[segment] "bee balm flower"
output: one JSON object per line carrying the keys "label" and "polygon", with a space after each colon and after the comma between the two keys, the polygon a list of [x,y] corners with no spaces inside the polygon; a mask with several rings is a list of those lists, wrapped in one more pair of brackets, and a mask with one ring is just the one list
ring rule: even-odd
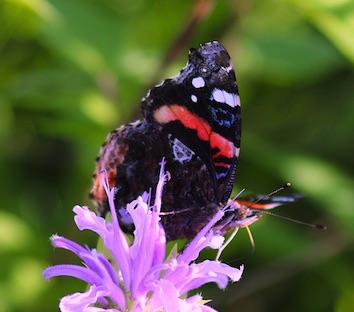
{"label": "bee balm flower", "polygon": [[164,173],[164,164],[162,164],[160,178],[157,186],[154,206],[149,206],[149,194],[145,193],[127,205],[127,211],[132,217],[135,227],[133,243],[129,242],[119,225],[114,204],[114,189],[110,190],[105,183],[112,219],[110,223],[87,208],[78,206],[74,207],[76,225],[81,230],[90,230],[96,232],[100,237],[110,255],[104,255],[96,250],[81,246],[70,240],[54,234],[51,238],[52,246],[66,249],[71,251],[81,258],[83,265],[60,264],[47,268],[43,274],[46,279],[56,276],[71,276],[85,281],[88,285],[87,292],[79,292],[63,297],[60,301],[59,307],[61,311],[167,311],[216,311],[207,305],[200,294],[188,297],[189,290],[198,288],[204,284],[214,282],[221,288],[225,288],[230,280],[234,282],[240,280],[243,270],[243,265],[238,269],[229,266],[216,260],[205,260],[199,263],[195,262],[201,250],[208,247],[215,249],[221,248],[224,238],[211,230],[214,224],[222,218],[224,211],[219,211],[213,218],[183,250],[180,254],[166,257],[166,242],[165,233],[159,221],[163,185],[167,177]]}

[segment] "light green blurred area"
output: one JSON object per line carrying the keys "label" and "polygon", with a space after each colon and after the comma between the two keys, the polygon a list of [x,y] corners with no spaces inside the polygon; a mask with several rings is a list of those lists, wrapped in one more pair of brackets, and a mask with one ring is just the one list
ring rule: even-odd
{"label": "light green blurred area", "polygon": [[354,294],[354,244],[354,91],[354,2],[349,0],[278,0],[204,1],[212,7],[195,29],[177,57],[161,68],[165,55],[189,22],[197,1],[97,0],[0,0],[0,261],[0,311],[56,311],[59,298],[68,293],[85,290],[85,285],[66,278],[44,281],[41,276],[42,269],[51,264],[79,262],[74,256],[50,246],[49,236],[56,233],[95,247],[96,238],[74,228],[72,208],[75,204],[92,205],[88,198],[95,157],[108,132],[123,123],[133,121],[139,111],[140,99],[152,85],[177,72],[186,62],[188,48],[217,38],[228,49],[235,65],[243,108],[243,132],[241,156],[235,186],[235,193],[244,187],[248,193],[266,193],[289,181],[293,184],[292,192],[304,194],[304,198],[295,204],[279,208],[276,212],[302,221],[327,224],[328,230],[323,232],[267,216],[251,227],[256,246],[253,254],[246,231],[241,231],[224,254],[224,261],[235,265],[246,264],[243,279],[223,292],[209,286],[204,289],[207,298],[220,311],[282,311],[352,311]]}

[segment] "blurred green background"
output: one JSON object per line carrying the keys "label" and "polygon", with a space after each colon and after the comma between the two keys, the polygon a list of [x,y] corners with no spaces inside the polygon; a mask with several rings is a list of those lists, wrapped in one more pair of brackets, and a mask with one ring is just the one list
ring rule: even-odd
{"label": "blurred green background", "polygon": [[210,304],[221,311],[354,311],[354,161],[354,2],[350,0],[242,0],[238,1],[124,0],[0,0],[0,252],[0,311],[56,311],[59,298],[66,294],[85,289],[85,285],[71,278],[55,278],[49,282],[42,279],[41,272],[47,265],[79,261],[69,253],[51,248],[48,237],[55,233],[95,247],[96,237],[88,233],[80,233],[74,226],[72,208],[75,204],[92,205],[88,198],[95,157],[108,132],[114,128],[139,116],[140,99],[153,84],[179,71],[186,62],[188,48],[217,38],[229,51],[236,69],[243,108],[243,132],[241,158],[234,191],[246,188],[248,193],[266,193],[289,181],[294,185],[291,191],[303,193],[306,197],[295,204],[277,209],[278,213],[308,222],[326,223],[328,231],[320,231],[268,216],[251,226],[256,245],[253,253],[245,230],[241,231],[222,256],[225,261],[233,265],[246,264],[242,280],[222,291],[213,286],[205,288],[205,297],[214,300]]}

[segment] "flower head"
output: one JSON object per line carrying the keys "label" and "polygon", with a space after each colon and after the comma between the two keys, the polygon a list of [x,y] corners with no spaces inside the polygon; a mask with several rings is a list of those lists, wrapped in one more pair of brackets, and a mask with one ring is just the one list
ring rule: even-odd
{"label": "flower head", "polygon": [[207,247],[215,249],[221,248],[224,238],[212,232],[212,226],[221,219],[224,213],[220,211],[184,249],[180,254],[166,258],[166,242],[165,233],[159,221],[163,185],[167,177],[164,173],[164,165],[162,163],[160,177],[156,191],[155,202],[153,206],[149,206],[149,194],[145,193],[126,206],[128,212],[131,216],[135,226],[134,239],[131,244],[119,226],[114,203],[114,189],[110,190],[105,183],[112,219],[111,223],[98,216],[86,207],[74,206],[76,226],[81,230],[87,229],[96,232],[100,237],[110,255],[108,258],[95,249],[85,248],[70,240],[56,235],[51,236],[51,242],[53,246],[70,250],[82,259],[84,265],[57,265],[47,268],[43,274],[46,279],[56,276],[71,276],[85,281],[89,286],[86,292],[79,292],[63,297],[59,305],[61,311],[208,311],[216,311],[204,303],[201,295],[187,296],[188,291],[197,288],[206,283],[215,282],[221,288],[225,288],[229,281],[234,282],[240,280],[243,270],[243,266],[237,269],[215,260],[206,260],[200,263],[195,263],[200,251]]}

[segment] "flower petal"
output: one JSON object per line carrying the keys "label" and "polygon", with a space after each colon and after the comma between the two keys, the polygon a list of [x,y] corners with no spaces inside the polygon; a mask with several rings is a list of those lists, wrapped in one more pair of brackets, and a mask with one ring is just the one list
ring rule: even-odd
{"label": "flower petal", "polygon": [[177,277],[180,271],[176,271],[174,282],[174,283],[178,288],[181,294],[187,293],[189,291],[198,288],[204,284],[214,282],[222,289],[226,287],[230,279],[234,282],[239,280],[241,278],[243,270],[243,265],[239,269],[231,267],[223,263],[216,261],[205,260],[201,263],[189,265],[188,270],[185,275],[184,278],[180,278],[178,282],[176,279],[176,275]]}
{"label": "flower petal", "polygon": [[101,278],[93,271],[88,268],[76,265],[71,265],[64,264],[60,265],[57,265],[46,268],[43,273],[43,276],[47,279],[51,278],[55,276],[70,276],[84,281],[92,285],[99,285],[101,282]]}
{"label": "flower petal", "polygon": [[113,257],[121,271],[123,280],[126,287],[128,290],[130,287],[130,269],[131,265],[130,263],[129,246],[124,234],[120,228],[113,229],[111,224],[107,224],[105,219],[96,215],[93,211],[89,210],[87,207],[75,206],[73,210],[76,214],[74,218],[77,225],[80,230],[88,229],[97,233],[102,239],[107,249],[111,252]]}
{"label": "flower petal", "polygon": [[[63,297],[60,302],[59,307],[62,312],[77,312],[100,311],[106,311],[117,312],[120,310],[112,309],[100,309],[89,306],[96,303],[100,299],[109,295],[104,289],[103,291],[101,287],[91,286],[87,292],[81,293],[79,292]],[[121,309],[124,310],[126,306],[122,306]]]}
{"label": "flower petal", "polygon": [[215,242],[213,239],[214,234],[210,231],[213,225],[223,217],[224,212],[220,210],[214,216],[207,224],[187,246],[183,251],[177,258],[179,262],[185,263],[189,263],[197,259],[199,255],[200,251],[207,247],[213,247]]}
{"label": "flower petal", "polygon": [[[175,287],[170,281],[163,279],[156,282],[153,289],[153,295],[149,302],[149,308],[152,311],[157,311],[162,310],[168,312],[183,311],[179,308],[180,306],[178,298],[179,296]],[[185,312],[189,310],[184,310]]]}

